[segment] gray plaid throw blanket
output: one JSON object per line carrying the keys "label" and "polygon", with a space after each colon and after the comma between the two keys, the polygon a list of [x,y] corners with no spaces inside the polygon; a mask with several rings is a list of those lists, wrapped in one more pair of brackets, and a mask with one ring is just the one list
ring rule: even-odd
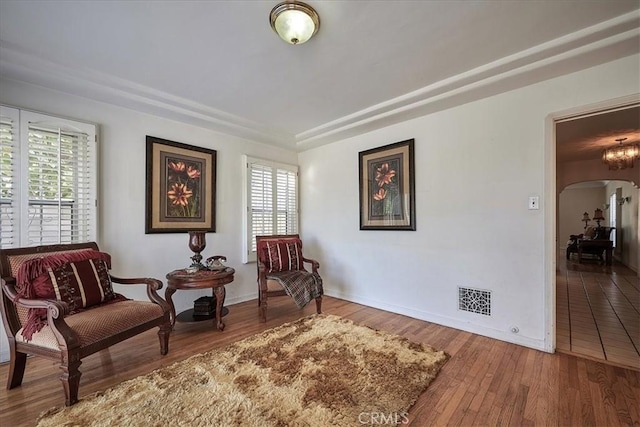
{"label": "gray plaid throw blanket", "polygon": [[267,274],[266,278],[277,281],[284,289],[287,294],[294,300],[298,308],[303,308],[312,300],[323,295],[323,289],[322,280],[318,273],[311,273],[304,270],[287,271],[275,272]]}

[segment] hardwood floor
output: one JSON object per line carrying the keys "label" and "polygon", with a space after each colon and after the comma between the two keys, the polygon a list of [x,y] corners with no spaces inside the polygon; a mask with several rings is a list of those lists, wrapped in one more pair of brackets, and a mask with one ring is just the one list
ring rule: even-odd
{"label": "hardwood floor", "polygon": [[580,264],[574,259],[568,261],[563,259],[558,262],[556,281],[556,287],[557,351],[566,352],[640,370],[640,284],[636,273],[620,264],[615,263],[610,268],[593,262]]}
{"label": "hardwood floor", "polygon": [[[325,297],[323,305],[324,312],[341,316],[371,327],[398,334],[416,342],[422,342],[446,351],[452,356],[432,384],[409,411],[410,426],[447,425],[597,425],[604,426],[640,424],[640,372],[634,371],[565,354],[550,354],[329,297]],[[286,297],[271,299],[267,325],[259,322],[256,300],[231,306],[229,315],[225,317],[226,329],[220,333],[207,323],[193,324],[177,324],[171,338],[169,355],[160,357],[158,338],[152,330],[83,360],[80,396],[104,390],[128,379],[183,359],[193,354],[222,346],[269,328],[314,312],[313,304],[301,311]],[[53,362],[34,357],[28,360],[23,386],[13,390],[0,389],[0,426],[33,425],[38,414],[51,407],[62,405],[64,400],[57,367]],[[6,379],[8,366],[3,364],[0,368],[0,378]]]}

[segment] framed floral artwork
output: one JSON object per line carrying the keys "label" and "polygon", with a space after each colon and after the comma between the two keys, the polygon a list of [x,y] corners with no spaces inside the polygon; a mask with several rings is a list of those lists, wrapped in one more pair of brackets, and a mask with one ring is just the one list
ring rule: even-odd
{"label": "framed floral artwork", "polygon": [[145,233],[175,233],[191,231],[215,232],[216,171],[216,151],[153,137],[146,136],[146,222]]}
{"label": "framed floral artwork", "polygon": [[415,140],[412,139],[360,152],[359,153],[360,230],[416,230],[415,213],[414,144]]}

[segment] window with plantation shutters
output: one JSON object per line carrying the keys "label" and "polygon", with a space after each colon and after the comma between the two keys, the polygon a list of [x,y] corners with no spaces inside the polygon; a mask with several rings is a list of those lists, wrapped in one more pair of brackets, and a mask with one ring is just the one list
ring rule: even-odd
{"label": "window with plantation shutters", "polygon": [[[0,171],[2,175],[2,220],[0,224],[2,247],[29,246],[48,244],[85,242],[95,240],[97,226],[96,203],[97,174],[95,125],[57,118],[41,114],[2,107],[2,162]],[[5,118],[9,111],[18,112],[17,117],[5,131]]]}
{"label": "window with plantation shutters", "polygon": [[246,196],[245,256],[244,263],[255,260],[256,243],[255,236],[260,235],[283,234],[293,234],[298,233],[298,201],[297,197],[298,181],[297,167],[263,160],[245,157],[246,162]]}
{"label": "window with plantation shutters", "polygon": [[0,110],[0,248],[16,246],[16,228],[15,215],[17,210],[14,196],[15,190],[15,168],[18,128],[18,121],[19,117],[18,110],[14,109],[10,109],[2,107]]}

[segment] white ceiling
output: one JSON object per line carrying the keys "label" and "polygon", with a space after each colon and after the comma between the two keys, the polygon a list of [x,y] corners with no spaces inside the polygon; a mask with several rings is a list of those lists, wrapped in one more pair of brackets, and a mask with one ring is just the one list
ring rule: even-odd
{"label": "white ceiling", "polygon": [[279,1],[0,1],[0,75],[128,107],[266,143],[302,150],[406,119],[628,55],[640,52],[640,1],[631,0],[386,1],[306,1],[318,11],[322,23],[318,34],[304,45],[286,45],[269,27],[269,12]]}

